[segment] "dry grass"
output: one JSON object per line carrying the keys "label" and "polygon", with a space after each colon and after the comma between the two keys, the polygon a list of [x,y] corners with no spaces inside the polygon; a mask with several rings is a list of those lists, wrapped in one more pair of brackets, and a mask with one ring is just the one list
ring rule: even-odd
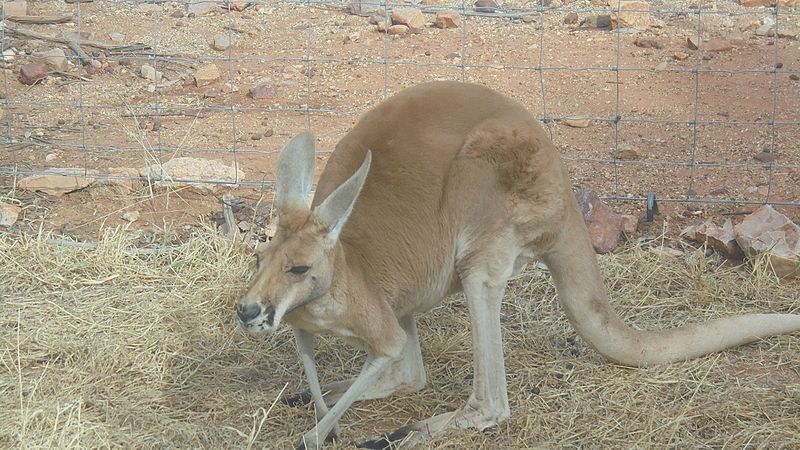
{"label": "dry grass", "polygon": [[[249,337],[233,330],[231,310],[253,263],[245,248],[230,248],[212,232],[204,232],[168,253],[135,256],[129,251],[137,236],[108,230],[96,250],[47,245],[44,237],[0,237],[0,447],[94,447],[226,447],[290,448],[313,421],[313,411],[274,404],[280,393],[301,390],[305,384],[288,330],[269,337]],[[691,362],[643,370],[626,369],[607,363],[575,337],[554,299],[555,293],[544,272],[532,269],[511,284],[504,309],[507,369],[513,417],[487,433],[465,431],[430,443],[432,447],[463,448],[577,447],[672,448],[800,448],[800,343],[797,336],[780,337]],[[667,258],[641,245],[601,259],[616,307],[629,322],[643,328],[664,326],[740,311],[800,311],[800,295],[797,283],[778,283],[763,265],[753,269],[731,268],[710,257]],[[343,444],[347,446],[382,431],[458,407],[466,400],[470,386],[471,361],[468,322],[463,300],[457,297],[422,317],[420,326],[430,383],[421,393],[358,404],[342,419]],[[362,357],[333,339],[322,341],[319,354],[321,377],[328,382],[354,372]]]}

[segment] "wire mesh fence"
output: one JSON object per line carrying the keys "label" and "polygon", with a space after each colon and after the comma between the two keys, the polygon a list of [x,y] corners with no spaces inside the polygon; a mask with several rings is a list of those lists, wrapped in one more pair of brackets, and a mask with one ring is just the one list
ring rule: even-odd
{"label": "wire mesh fence", "polygon": [[[800,53],[798,12],[789,0],[781,0],[776,7],[745,8],[736,0],[621,2],[587,1],[509,1],[423,0],[422,4],[380,2],[359,4],[345,1],[166,2],[28,1],[21,16],[18,2],[4,2],[2,150],[0,172],[5,190],[14,189],[20,179],[35,174],[79,174],[96,179],[157,178],[165,163],[181,155],[209,159],[240,169],[228,178],[207,177],[190,172],[175,181],[268,186],[273,178],[277,153],[289,137],[306,128],[315,131],[322,160],[362,112],[405,87],[429,80],[456,80],[486,84],[520,101],[543,122],[580,185],[591,187],[610,200],[643,201],[652,192],[662,201],[717,203],[768,203],[800,207]],[[386,30],[395,15],[407,7],[422,11],[422,24]],[[436,14],[447,12],[455,17],[454,28],[434,26]],[[37,76],[35,63],[46,65]]]}

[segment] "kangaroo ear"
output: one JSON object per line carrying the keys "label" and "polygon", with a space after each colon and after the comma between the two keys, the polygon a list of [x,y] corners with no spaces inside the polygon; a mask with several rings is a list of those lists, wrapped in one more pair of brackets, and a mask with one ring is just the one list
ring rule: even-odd
{"label": "kangaroo ear", "polygon": [[335,242],[338,238],[343,226],[346,222],[351,212],[366,179],[371,163],[371,152],[368,151],[362,164],[356,172],[346,181],[335,190],[316,208],[314,212],[324,223],[328,225],[329,230],[327,238],[330,242]]}
{"label": "kangaroo ear", "polygon": [[308,199],[313,181],[315,160],[314,138],[311,132],[303,132],[291,139],[279,155],[276,188],[277,204],[279,213],[287,207],[299,207],[308,209]]}

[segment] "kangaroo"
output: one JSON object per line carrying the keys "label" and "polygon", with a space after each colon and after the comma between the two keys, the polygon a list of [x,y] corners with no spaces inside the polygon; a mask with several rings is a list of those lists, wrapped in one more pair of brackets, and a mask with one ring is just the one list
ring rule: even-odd
{"label": "kangaroo", "polygon": [[[414,316],[438,305],[445,297],[463,290],[469,310],[474,357],[473,389],[465,405],[456,411],[438,415],[365,443],[366,447],[385,448],[398,439],[421,439],[454,428],[486,429],[509,417],[501,331],[500,308],[507,282],[533,259],[542,260],[550,270],[560,300],[573,327],[596,351],[617,364],[639,367],[689,359],[773,335],[800,331],[800,314],[753,314],[723,318],[662,331],[641,331],[625,325],[611,307],[590,239],[565,169],[554,145],[536,119],[522,105],[499,93],[479,85],[454,82],[430,82],[407,89],[369,110],[334,148],[309,205],[315,163],[314,137],[306,132],[292,138],[280,155],[276,179],[277,230],[273,239],[257,251],[257,270],[235,311],[241,327],[251,332],[273,332],[284,322],[292,327],[313,402],[322,419],[299,441],[302,448],[316,448],[336,432],[340,417],[355,401],[422,389],[427,383]],[[315,334],[337,334],[369,355],[357,378],[320,387],[314,359]]]}

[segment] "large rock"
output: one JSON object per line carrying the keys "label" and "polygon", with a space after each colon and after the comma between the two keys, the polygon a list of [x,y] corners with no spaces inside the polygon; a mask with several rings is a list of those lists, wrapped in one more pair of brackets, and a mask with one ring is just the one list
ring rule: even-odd
{"label": "large rock", "polygon": [[690,240],[706,244],[729,259],[738,260],[743,259],[744,254],[735,237],[734,226],[729,218],[721,227],[709,221],[699,225],[691,226],[683,230],[682,234]]}
{"label": "large rock", "polygon": [[391,19],[394,25],[404,25],[415,31],[421,30],[425,24],[425,17],[421,10],[414,8],[397,8],[392,11]]}
{"label": "large rock", "polygon": [[67,61],[65,52],[59,48],[53,48],[55,49],[33,53],[37,58],[41,58],[44,63],[48,66],[54,70],[61,71],[66,70],[67,66]]}
{"label": "large rock", "polygon": [[161,165],[156,164],[140,169],[138,174],[148,179],[155,180],[157,185],[172,187],[190,186],[195,190],[202,193],[214,192],[224,185],[218,183],[228,183],[232,184],[244,178],[244,172],[233,167],[227,166],[217,161],[188,157],[177,157]]}
{"label": "large rock", "polygon": [[11,226],[16,222],[21,211],[21,208],[15,205],[3,203],[0,202],[0,226],[7,227]]}
{"label": "large rock", "polygon": [[42,62],[33,62],[25,64],[20,67],[20,74],[19,78],[22,83],[28,85],[33,85],[47,76],[48,68],[46,64]]}
{"label": "large rock", "polygon": [[776,274],[783,278],[800,278],[800,227],[785,216],[768,205],[764,205],[748,216],[739,224],[734,227],[736,240],[743,250],[746,256],[753,258],[761,254],[766,254]]}
{"label": "large rock", "polygon": [[459,27],[461,23],[461,19],[460,15],[458,11],[452,10],[446,10],[437,12],[434,23],[437,28],[445,29],[450,28],[455,28]]}
{"label": "large rock", "polygon": [[611,3],[612,10],[616,11],[612,15],[612,27],[645,29],[649,27],[651,23],[649,11],[649,4],[644,1],[620,1]]}
{"label": "large rock", "polygon": [[581,189],[575,195],[580,207],[592,241],[594,248],[597,253],[607,253],[613,251],[618,246],[623,220],[621,216],[617,214],[609,207],[592,191],[588,189]]}
{"label": "large rock", "polygon": [[63,195],[87,187],[96,181],[92,176],[97,174],[97,171],[91,170],[87,172],[80,168],[54,168],[46,170],[44,174],[40,175],[35,175],[23,178],[19,183],[19,187],[24,190],[43,192],[55,196],[59,197]]}
{"label": "large rock", "polygon": [[196,86],[201,87],[209,85],[215,82],[219,79],[221,75],[221,71],[214,63],[209,63],[205,64],[198,69],[194,76]]}

